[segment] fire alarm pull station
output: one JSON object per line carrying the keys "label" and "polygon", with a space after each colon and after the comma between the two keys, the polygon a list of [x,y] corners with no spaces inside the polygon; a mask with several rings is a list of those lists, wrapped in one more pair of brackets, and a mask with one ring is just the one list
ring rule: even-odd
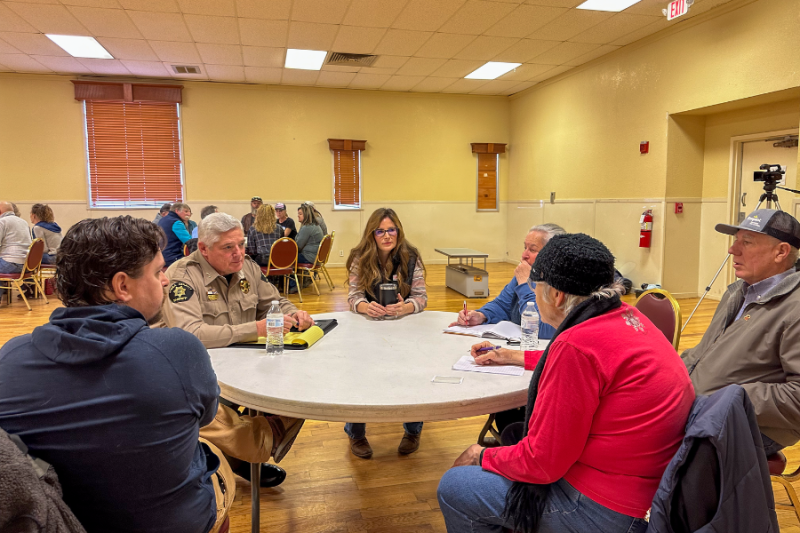
{"label": "fire alarm pull station", "polygon": [[683,203],[681,202],[676,202],[675,205],[675,214],[682,214],[683,212]]}
{"label": "fire alarm pull station", "polygon": [[649,141],[641,141],[640,144],[640,154],[645,154],[649,153]]}

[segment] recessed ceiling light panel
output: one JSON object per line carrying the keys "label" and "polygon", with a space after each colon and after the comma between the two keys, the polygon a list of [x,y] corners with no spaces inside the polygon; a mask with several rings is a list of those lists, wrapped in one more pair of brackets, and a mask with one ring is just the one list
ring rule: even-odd
{"label": "recessed ceiling light panel", "polygon": [[642,0],[587,0],[576,8],[578,9],[613,12],[619,12],[641,1]]}
{"label": "recessed ceiling light panel", "polygon": [[468,79],[484,79],[488,80],[495,79],[522,65],[520,63],[492,62],[488,62],[465,77]]}
{"label": "recessed ceiling light panel", "polygon": [[288,49],[285,62],[285,68],[311,70],[320,70],[324,62],[327,52],[323,51],[310,50]]}
{"label": "recessed ceiling light panel", "polygon": [[93,37],[85,36],[61,35],[45,34],[48,38],[72,56],[79,58],[114,59],[112,55]]}

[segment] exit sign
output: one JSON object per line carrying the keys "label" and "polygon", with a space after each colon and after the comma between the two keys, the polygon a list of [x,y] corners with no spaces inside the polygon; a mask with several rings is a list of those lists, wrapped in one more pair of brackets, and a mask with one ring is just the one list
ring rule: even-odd
{"label": "exit sign", "polygon": [[666,11],[667,13],[667,20],[672,20],[687,13],[688,11],[689,5],[686,0],[675,0],[669,4]]}

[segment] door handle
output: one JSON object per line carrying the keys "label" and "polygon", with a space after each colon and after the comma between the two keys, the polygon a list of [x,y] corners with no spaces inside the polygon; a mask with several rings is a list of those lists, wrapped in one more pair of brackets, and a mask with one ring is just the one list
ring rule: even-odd
{"label": "door handle", "polygon": [[747,192],[744,192],[741,197],[741,203],[743,207],[746,207],[745,199],[746,199]]}

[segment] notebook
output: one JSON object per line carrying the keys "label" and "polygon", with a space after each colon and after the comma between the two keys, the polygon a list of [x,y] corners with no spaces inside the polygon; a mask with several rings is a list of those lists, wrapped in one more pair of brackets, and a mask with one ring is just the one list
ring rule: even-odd
{"label": "notebook", "polygon": [[[316,320],[315,325],[302,332],[298,331],[296,328],[292,328],[289,332],[284,334],[284,349],[289,350],[303,350],[312,346],[338,325],[337,319],[327,319],[325,320]],[[257,341],[231,344],[231,347],[239,347],[250,348],[254,346],[262,346],[266,345],[266,337],[259,337]]]}
{"label": "notebook", "polygon": [[521,329],[519,325],[509,321],[502,321],[496,324],[484,324],[468,327],[455,325],[444,329],[444,333],[449,333],[494,339],[511,340],[519,340],[521,337]]}

